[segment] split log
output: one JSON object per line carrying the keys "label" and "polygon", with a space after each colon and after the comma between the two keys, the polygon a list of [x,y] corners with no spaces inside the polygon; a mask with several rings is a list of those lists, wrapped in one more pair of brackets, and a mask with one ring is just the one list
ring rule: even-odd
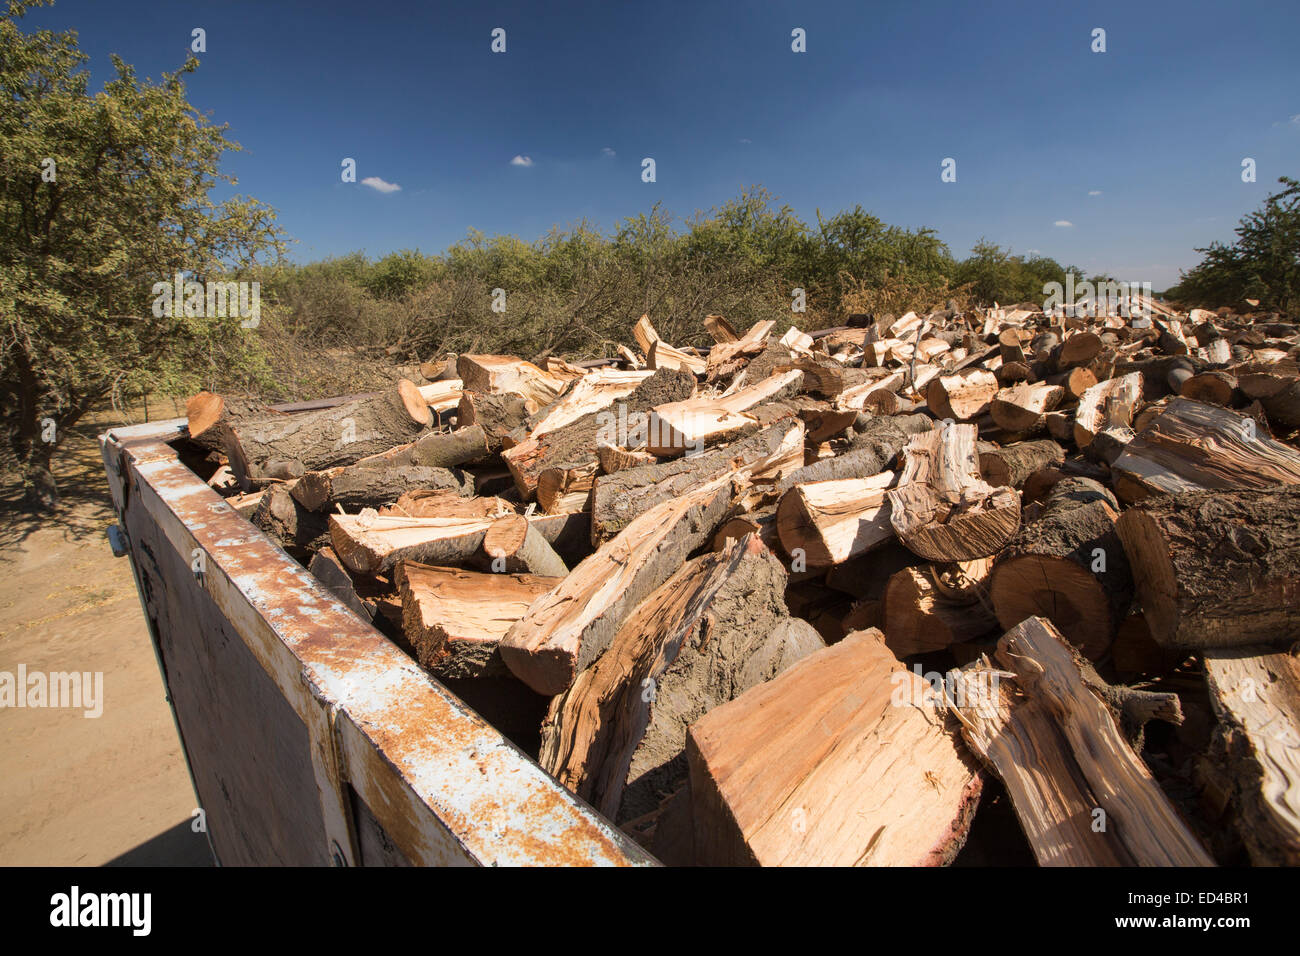
{"label": "split log", "polygon": [[673,347],[659,338],[652,343],[647,355],[647,367],[654,370],[663,369],[684,370],[696,375],[704,374],[707,367],[707,360],[701,356]]}
{"label": "split log", "polygon": [[723,316],[711,314],[705,316],[703,323],[706,329],[717,343],[735,342],[739,337],[735,330]]}
{"label": "split log", "polygon": [[533,498],[540,473],[552,468],[569,469],[598,462],[596,449],[599,444],[615,444],[628,449],[645,440],[649,412],[656,406],[687,399],[694,392],[695,380],[691,373],[661,369],[641,383],[627,398],[616,402],[606,410],[589,414],[570,424],[522,442],[501,454],[524,500]]}
{"label": "split log", "polygon": [[632,520],[622,532],[582,562],[550,593],[536,601],[522,620],[512,627],[501,643],[502,656],[513,673],[540,694],[551,696],[564,692],[578,674],[601,654],[637,604],[666,581],[692,551],[708,542],[730,503],[730,481],[725,476],[656,506]]}
{"label": "split log", "polygon": [[479,551],[485,534],[495,519],[491,517],[439,518],[409,518],[395,515],[381,516],[369,509],[355,515],[329,514],[330,544],[348,568],[358,573],[371,574],[390,571],[399,559],[441,566],[452,566],[471,561]]}
{"label": "split log", "polygon": [[712,709],[778,673],[824,645],[810,625],[789,615],[784,602],[785,570],[772,554],[752,537],[690,561],[639,605],[616,634],[607,651],[562,695],[554,699],[543,727],[539,764],[565,786],[617,822],[637,817],[658,807],[658,793],[673,793],[687,781],[684,751],[688,726]]}
{"label": "split log", "polygon": [[783,494],[777,512],[777,530],[784,552],[795,558],[802,556],[809,567],[825,567],[843,562],[889,541],[894,535],[887,492],[897,481],[897,474],[886,472],[867,478],[854,478],[795,485]]}
{"label": "split log", "polygon": [[861,631],[803,659],[781,675],[712,710],[690,727],[687,748],[693,805],[696,862],[703,865],[940,865],[950,862],[964,843],[982,781],[969,757],[933,713],[909,704],[930,688],[923,678],[902,668],[877,631]]}
{"label": "split log", "polygon": [[1106,425],[1132,425],[1132,416],[1143,396],[1142,375],[1136,371],[1122,376],[1106,380],[1088,389],[1080,399],[1075,415],[1074,430],[1075,443],[1080,449],[1085,448]]}
{"label": "split log", "polygon": [[968,421],[977,417],[987,411],[990,403],[998,391],[997,379],[993,373],[981,368],[972,368],[953,375],[942,375],[931,380],[926,391],[927,402],[931,410],[938,418]]}
{"label": "split log", "polygon": [[544,577],[561,578],[568,574],[568,569],[539,530],[525,516],[516,514],[495,519],[483,537],[483,550],[491,560],[493,573],[527,573]]}
{"label": "split log", "polygon": [[1026,434],[1038,430],[1043,424],[1044,414],[1055,408],[1063,399],[1066,390],[1060,386],[1040,382],[1016,385],[999,390],[990,403],[989,411],[994,421],[999,427],[1012,434]]}
{"label": "split log", "polygon": [[962,722],[965,741],[1002,779],[1028,842],[1042,866],[1211,866],[1213,861],[1180,817],[1123,733],[1102,699],[1084,680],[1081,661],[1051,623],[1032,616],[1006,633],[998,643],[997,660],[1008,673],[1004,675],[983,664],[949,674],[957,686],[950,694],[951,709]]}
{"label": "split log", "polygon": [[428,385],[418,387],[421,397],[430,408],[439,413],[447,411],[457,407],[463,390],[462,380],[453,378],[432,383]]}
{"label": "split log", "polygon": [[743,539],[746,535],[753,534],[759,537],[765,546],[774,551],[779,548],[779,538],[777,524],[777,509],[775,505],[769,505],[764,508],[731,517],[720,526],[714,536],[711,546],[713,551],[722,551],[730,541]]}
{"label": "split log", "polygon": [[1009,487],[995,488],[981,480],[976,449],[976,426],[963,424],[949,426],[912,436],[903,453],[905,463],[896,488],[887,492],[891,504],[890,521],[900,541],[917,555],[941,563],[969,560],[994,554],[1004,546],[1018,528],[1020,519],[1019,494]]}
{"label": "split log", "polygon": [[493,496],[461,497],[457,490],[441,489],[418,489],[405,492],[399,496],[394,504],[377,509],[380,516],[393,515],[412,518],[434,518],[498,517],[515,513],[515,507],[503,499]]}
{"label": "split log", "polygon": [[504,438],[527,424],[530,416],[538,410],[538,405],[535,401],[513,393],[491,394],[481,394],[466,390],[462,393],[457,412],[457,422],[461,429],[477,425],[483,429],[490,452],[495,453],[501,451]]}
{"label": "split log", "polygon": [[545,413],[529,431],[529,437],[534,437],[570,424],[587,415],[609,407],[617,400],[630,395],[640,383],[652,375],[653,371],[624,371],[603,369],[590,373],[574,382],[566,392],[546,409]]}
{"label": "split log", "polygon": [[306,473],[296,482],[290,494],[309,511],[333,510],[336,505],[353,512],[366,508],[375,508],[395,502],[405,492],[415,490],[450,490],[467,497],[473,494],[473,484],[463,473],[444,468],[400,465],[383,467],[358,464],[350,466]]}
{"label": "split log", "polygon": [[1031,474],[1044,468],[1059,466],[1064,462],[1064,449],[1052,439],[1017,443],[1007,447],[979,451],[979,460],[981,475],[991,486],[1019,488]]}
{"label": "split log", "polygon": [[773,482],[802,466],[804,429],[797,419],[785,419],[743,440],[698,456],[631,468],[596,478],[592,502],[592,534],[594,543],[608,540],[623,530],[635,518],[661,503],[687,493],[700,485],[724,476],[731,476],[744,481]]}
{"label": "split log", "polygon": [[647,314],[643,314],[633,326],[633,336],[643,353],[648,354],[654,342],[659,341],[659,335],[649,319]]}
{"label": "split log", "polygon": [[372,614],[358,596],[351,576],[332,549],[326,546],[319,549],[312,557],[308,567],[309,572],[341,602],[366,623],[372,622]]}
{"label": "split log", "polygon": [[1199,490],[1259,489],[1274,485],[1300,483],[1300,452],[1264,436],[1253,419],[1224,408],[1179,397],[1172,400],[1164,411],[1130,443],[1111,465],[1117,492],[1123,500],[1133,502],[1152,494]]}
{"label": "split log", "polygon": [[341,405],[293,415],[230,419],[226,428],[226,452],[233,470],[246,490],[256,480],[297,477],[306,472],[350,464],[416,438],[433,419],[415,384],[403,379],[396,388]]}
{"label": "split log", "polygon": [[629,451],[614,445],[601,443],[597,447],[597,455],[601,473],[607,475],[611,475],[619,471],[658,463],[657,457],[647,452],[637,451]]}
{"label": "split log", "polygon": [[599,470],[599,462],[591,462],[572,468],[555,468],[542,471],[538,478],[536,490],[537,502],[545,513],[552,514],[589,510],[596,476]]}
{"label": "split log", "polygon": [[508,672],[498,652],[499,641],[509,628],[523,616],[530,604],[557,584],[559,579],[527,574],[505,573],[482,573],[405,561],[398,563],[395,576],[401,595],[403,632],[414,647],[420,664],[440,678],[505,676]]}
{"label": "split log", "polygon": [[874,418],[856,433],[847,451],[839,455],[821,460],[792,472],[779,481],[775,489],[783,494],[795,485],[851,478],[869,478],[889,469],[912,435],[931,430],[934,421],[923,415],[906,416]]}
{"label": "split log", "polygon": [[886,645],[899,658],[945,649],[952,645],[984,636],[997,627],[997,618],[976,599],[960,603],[950,600],[936,584],[930,568],[908,567],[890,576],[883,599],[883,627]]}
{"label": "split log", "polygon": [[565,387],[565,380],[515,356],[478,354],[480,355],[460,355],[456,363],[465,390],[484,394],[513,393],[535,402],[539,407],[548,405],[557,399]]}
{"label": "split log", "polygon": [[1133,572],[1137,594],[1154,639],[1165,648],[1212,648],[1294,641],[1300,637],[1300,620],[1294,611],[1300,600],[1300,485],[1259,490],[1196,492],[1154,496],[1125,511],[1118,521],[1118,532]]}
{"label": "split log", "polygon": [[[742,336],[730,342],[719,343],[710,349],[706,364],[706,380],[712,382],[735,374],[745,367],[747,357],[762,353],[767,346],[771,331],[775,324],[773,320],[763,320],[756,323]],[[790,351],[784,347],[774,346],[779,358],[788,362],[790,358]],[[770,369],[764,369],[762,373],[764,377],[769,373]]]}
{"label": "split log", "polygon": [[1206,651],[1204,658],[1208,691],[1225,738],[1223,747],[1227,776],[1233,783],[1238,829],[1254,864],[1276,866],[1300,866],[1300,672],[1294,652],[1278,651],[1265,647],[1244,647]]}
{"label": "split log", "polygon": [[1127,616],[1133,595],[1132,573],[1115,529],[1116,512],[1109,492],[1087,478],[1067,478],[1055,484],[1038,519],[1022,526],[1000,554],[990,579],[990,596],[1002,628],[1010,628],[1035,614],[1051,621],[1089,660],[1099,660],[1109,649],[1121,622]]}
{"label": "split log", "polygon": [[804,375],[797,370],[776,374],[721,398],[694,398],[656,406],[650,415],[646,449],[653,454],[664,457],[698,454],[703,448],[754,424],[754,417],[745,413],[763,403],[777,400],[798,391]]}

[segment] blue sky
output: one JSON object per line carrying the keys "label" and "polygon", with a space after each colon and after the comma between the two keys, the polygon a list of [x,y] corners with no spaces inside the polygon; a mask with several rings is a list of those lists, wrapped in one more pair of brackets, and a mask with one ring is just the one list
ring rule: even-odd
{"label": "blue sky", "polygon": [[[404,247],[439,252],[474,228],[531,239],[584,218],[605,229],[659,201],[682,218],[735,197],[745,185],[763,184],[806,220],[859,204],[891,224],[933,227],[960,257],[980,238],[1162,289],[1199,259],[1193,248],[1230,237],[1237,220],[1275,190],[1278,175],[1300,176],[1300,2],[948,3],[904,2],[760,3],[490,3],[60,0],[28,14],[25,27],[76,28],[99,85],[115,52],[152,78],[183,63],[194,27],[205,29],[207,49],[189,86],[191,100],[245,147],[226,161],[239,190],[276,207],[299,261],[361,249],[374,256]],[[387,192],[339,181],[342,158],[356,158],[358,180],[376,177],[401,189]],[[641,182],[641,158],[655,158],[657,182]],[[1240,181],[1244,156],[1257,161],[1257,182]],[[506,53],[491,53],[491,30],[506,30]],[[791,52],[791,30],[805,29],[807,53]],[[957,182],[940,182],[941,162],[956,159]],[[1096,27],[1106,29],[1106,53],[1090,51]]]}

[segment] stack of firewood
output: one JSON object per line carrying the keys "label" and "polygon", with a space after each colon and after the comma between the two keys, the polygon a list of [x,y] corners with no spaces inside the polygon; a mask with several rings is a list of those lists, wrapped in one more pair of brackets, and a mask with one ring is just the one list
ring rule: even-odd
{"label": "stack of firewood", "polygon": [[1040,864],[1300,863],[1300,667],[1290,649],[1300,638],[1300,333],[1292,322],[1193,309],[1188,315],[1136,298],[1119,314],[1055,316],[1030,307],[871,317],[813,335],[760,322],[741,335],[720,315],[703,320],[716,344],[706,351],[670,346],[643,316],[617,359],[535,364],[510,356],[458,355],[420,367],[429,381],[295,413],[203,392],[188,403],[189,435],[218,489],[361,617],[372,622],[537,758],[543,767],[668,862],[708,864],[945,864],[963,849],[982,804],[1009,802],[1029,850]]}

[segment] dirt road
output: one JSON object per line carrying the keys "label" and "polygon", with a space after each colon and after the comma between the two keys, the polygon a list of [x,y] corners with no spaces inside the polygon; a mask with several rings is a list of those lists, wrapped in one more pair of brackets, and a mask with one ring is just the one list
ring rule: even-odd
{"label": "dirt road", "polygon": [[192,832],[190,822],[195,800],[137,596],[128,558],[114,559],[106,538],[106,528],[114,522],[94,434],[108,423],[98,421],[70,435],[55,468],[64,497],[64,510],[53,519],[33,520],[17,507],[16,489],[8,485],[0,496],[0,681],[24,664],[27,674],[77,671],[103,674],[102,715],[85,716],[86,709],[0,707],[0,865],[33,864],[99,865],[144,863],[202,865],[209,862],[206,836]]}

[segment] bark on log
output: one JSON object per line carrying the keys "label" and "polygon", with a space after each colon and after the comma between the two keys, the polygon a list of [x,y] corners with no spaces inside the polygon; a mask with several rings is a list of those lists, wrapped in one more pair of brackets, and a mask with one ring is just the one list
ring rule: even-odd
{"label": "bark on log", "polygon": [[1041,440],[1018,443],[1002,448],[979,451],[979,462],[982,477],[993,487],[1012,487],[1019,488],[1030,475],[1043,468],[1059,466],[1064,460],[1064,449],[1053,440]]}
{"label": "bark on log", "polygon": [[250,522],[284,550],[298,556],[329,543],[327,519],[325,515],[314,513],[302,507],[292,496],[283,483],[275,483],[265,490]]}
{"label": "bark on log", "polygon": [[296,482],[290,494],[309,511],[334,510],[337,505],[352,513],[364,508],[376,508],[393,503],[406,492],[417,490],[450,490],[467,497],[473,494],[473,483],[464,473],[443,468],[399,465],[382,467],[357,464],[350,466],[306,473]]}
{"label": "bark on log", "polygon": [[783,596],[787,575],[777,559],[752,536],[692,560],[638,606],[601,657],[579,675],[572,688],[553,700],[543,728],[539,763],[560,782],[613,820],[625,821],[656,809],[659,794],[675,792],[688,779],[684,750],[688,726],[715,707],[783,671],[824,644],[809,624],[789,616]]}
{"label": "bark on log", "polygon": [[491,454],[484,428],[476,424],[449,432],[433,433],[423,436],[416,441],[395,447],[388,451],[361,459],[356,464],[361,467],[416,466],[436,468],[453,468],[458,465],[482,461]]}
{"label": "bark on log", "polygon": [[503,439],[526,424],[530,416],[538,410],[537,402],[514,393],[490,394],[481,394],[466,390],[462,395],[458,407],[457,422],[461,429],[476,425],[483,429],[490,453],[501,452]]}
{"label": "bark on log", "polygon": [[1300,638],[1300,501],[1300,485],[1263,490],[1194,492],[1151,497],[1125,511],[1118,521],[1118,532],[1133,571],[1137,594],[1154,639],[1167,648],[1210,648],[1283,643]]}

